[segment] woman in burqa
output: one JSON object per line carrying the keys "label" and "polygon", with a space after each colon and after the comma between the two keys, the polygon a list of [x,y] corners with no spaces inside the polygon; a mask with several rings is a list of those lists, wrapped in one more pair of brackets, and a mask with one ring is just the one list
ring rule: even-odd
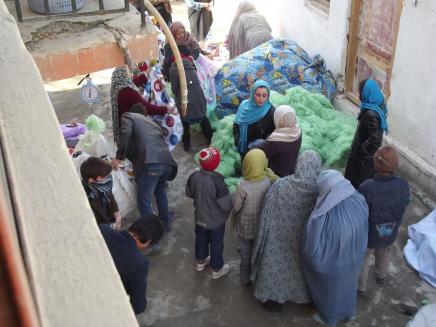
{"label": "woman in burqa", "polygon": [[314,318],[323,322],[329,326],[334,326],[342,320],[349,319],[355,315],[357,296],[357,284],[367,246],[368,234],[368,207],[364,197],[336,170],[328,170],[321,173],[317,182],[318,195],[315,207],[305,227],[301,242],[301,262],[305,281],[314,304],[318,310],[318,314]]}
{"label": "woman in burqa", "polygon": [[264,16],[258,11],[254,5],[247,1],[244,1],[239,4],[230,28],[226,41],[229,52],[229,59],[232,59],[239,55],[252,49],[259,45],[272,39],[271,28]]}
{"label": "woman in burqa", "polygon": [[283,303],[290,301],[297,303],[307,303],[311,301],[307,291],[300,266],[300,238],[305,224],[315,206],[316,196],[316,181],[320,173],[322,164],[321,158],[315,151],[307,150],[299,157],[295,174],[277,180],[270,188],[265,197],[260,219],[259,230],[252,256],[252,274],[251,279],[255,284],[255,297],[261,301],[266,309],[273,312],[280,312]]}

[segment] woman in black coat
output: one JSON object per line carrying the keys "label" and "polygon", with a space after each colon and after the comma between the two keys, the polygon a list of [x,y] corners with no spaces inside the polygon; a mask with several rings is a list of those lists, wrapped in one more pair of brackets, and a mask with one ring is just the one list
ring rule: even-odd
{"label": "woman in black coat", "polygon": [[358,126],[353,141],[349,158],[345,172],[345,176],[352,184],[356,189],[363,181],[374,177],[375,172],[373,164],[373,156],[382,144],[383,138],[383,131],[387,132],[388,128],[386,119],[387,115],[387,109],[385,103],[385,99],[377,83],[372,78],[361,82],[359,86],[361,105],[361,110],[358,117]]}

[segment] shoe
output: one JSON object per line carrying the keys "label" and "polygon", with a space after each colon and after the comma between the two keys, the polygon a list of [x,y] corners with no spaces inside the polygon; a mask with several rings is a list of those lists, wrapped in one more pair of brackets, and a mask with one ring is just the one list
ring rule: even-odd
{"label": "shoe", "polygon": [[269,300],[265,302],[264,301],[263,306],[267,311],[277,313],[282,311],[282,304],[279,303],[271,300]]}
{"label": "shoe", "polygon": [[385,278],[381,278],[377,277],[376,280],[376,282],[380,285],[385,285],[386,281],[386,276]]}
{"label": "shoe", "polygon": [[209,256],[202,262],[204,263],[201,263],[197,262],[196,265],[196,271],[200,272],[204,270],[209,264],[210,260],[210,256]]}
{"label": "shoe", "polygon": [[185,152],[189,152],[191,148],[190,144],[183,144],[183,147]]}
{"label": "shoe", "polygon": [[165,233],[167,233],[171,232],[172,228],[170,223],[164,223],[163,225],[163,229]]}
{"label": "shoe", "polygon": [[212,277],[213,279],[217,279],[226,275],[230,272],[230,266],[228,264],[224,264],[222,268],[218,271],[213,271],[212,273]]}
{"label": "shoe", "polygon": [[147,256],[151,255],[159,251],[160,251],[161,247],[162,246],[158,243],[156,243],[154,244],[150,247],[145,250],[144,253]]}

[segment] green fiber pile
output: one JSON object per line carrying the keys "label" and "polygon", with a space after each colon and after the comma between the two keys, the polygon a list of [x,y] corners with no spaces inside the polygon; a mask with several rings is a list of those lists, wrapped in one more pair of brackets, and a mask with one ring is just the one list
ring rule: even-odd
{"label": "green fiber pile", "polygon": [[354,135],[356,127],[356,120],[351,116],[335,110],[329,100],[323,95],[309,92],[301,87],[294,87],[286,91],[285,95],[271,91],[271,101],[275,107],[285,104],[292,106],[295,110],[298,123],[303,133],[302,144],[300,152],[309,149],[317,151],[321,156],[325,165],[331,167],[342,168],[346,165],[347,157]]}

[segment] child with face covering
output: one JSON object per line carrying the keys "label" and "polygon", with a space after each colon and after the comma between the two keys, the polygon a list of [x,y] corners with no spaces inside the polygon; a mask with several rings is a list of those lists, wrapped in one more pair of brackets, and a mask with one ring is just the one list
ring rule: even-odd
{"label": "child with face covering", "polygon": [[248,152],[244,158],[242,172],[243,179],[239,184],[233,198],[233,223],[239,237],[239,242],[241,259],[240,270],[240,279],[242,284],[246,285],[250,284],[251,264],[251,255],[255,237],[257,235],[262,203],[265,195],[272,183],[278,178],[267,166],[267,159],[264,152],[258,149],[253,149]]}
{"label": "child with face covering", "polygon": [[373,160],[376,173],[374,178],[365,181],[359,186],[358,191],[364,195],[369,207],[369,220],[368,247],[359,281],[358,292],[361,294],[365,294],[367,290],[367,281],[369,269],[369,262],[372,255],[375,255],[375,266],[376,280],[378,284],[383,285],[386,281],[390,259],[390,248],[396,239],[397,235],[406,207],[409,202],[409,187],[407,181],[400,177],[395,175],[394,172],[398,166],[399,160],[397,152],[393,147],[388,145],[381,148],[375,153]]}

